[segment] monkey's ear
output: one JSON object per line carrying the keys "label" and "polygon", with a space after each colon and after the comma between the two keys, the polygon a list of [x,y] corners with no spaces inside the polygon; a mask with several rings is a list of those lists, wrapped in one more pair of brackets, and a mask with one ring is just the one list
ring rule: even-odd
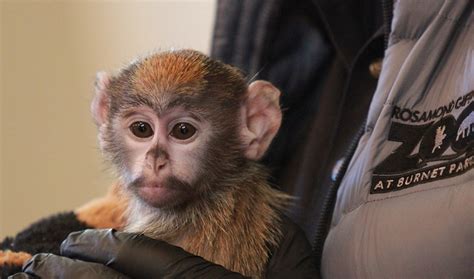
{"label": "monkey's ear", "polygon": [[281,124],[282,116],[279,103],[280,91],[274,86],[270,82],[259,80],[251,83],[248,88],[247,93],[246,100],[242,108],[242,125],[241,136],[245,149],[245,154],[248,159],[257,160],[263,156],[277,132]]}
{"label": "monkey's ear", "polygon": [[110,81],[108,74],[104,72],[99,72],[96,74],[95,89],[95,95],[92,101],[91,106],[91,111],[95,122],[98,127],[105,123],[107,119],[107,115],[109,111],[110,97],[107,91]]}

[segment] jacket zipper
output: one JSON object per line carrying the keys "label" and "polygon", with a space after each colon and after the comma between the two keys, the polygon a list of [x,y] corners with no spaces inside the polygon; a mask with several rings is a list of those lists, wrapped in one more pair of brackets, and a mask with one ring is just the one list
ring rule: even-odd
{"label": "jacket zipper", "polygon": [[323,206],[319,216],[320,216],[319,221],[316,227],[316,233],[313,242],[313,254],[316,261],[316,266],[318,270],[320,270],[323,250],[326,236],[327,237],[328,232],[331,221],[336,199],[338,189],[345,174],[347,170],[349,164],[354,154],[359,141],[365,130],[365,126],[366,120],[363,124],[359,129],[356,135],[352,140],[343,158],[343,162],[338,172],[334,181],[330,184],[329,189],[327,193],[323,202]]}
{"label": "jacket zipper", "polygon": [[[329,185],[329,189],[324,199],[322,209],[319,215],[319,221],[315,229],[316,231],[315,236],[312,243],[313,253],[317,269],[321,271],[321,263],[325,240],[329,231],[330,225],[335,204],[338,190],[346,171],[358,145],[360,139],[364,133],[366,123],[366,119],[352,140],[343,158],[343,162],[338,172],[334,181]],[[382,0],[383,17],[384,27],[383,25],[385,49],[388,47],[389,36],[391,31],[391,24],[393,16],[393,0]],[[353,69],[363,51],[373,39],[372,37],[361,49],[354,60],[355,62],[351,68],[351,73]],[[351,77],[348,78],[348,84],[351,80]]]}

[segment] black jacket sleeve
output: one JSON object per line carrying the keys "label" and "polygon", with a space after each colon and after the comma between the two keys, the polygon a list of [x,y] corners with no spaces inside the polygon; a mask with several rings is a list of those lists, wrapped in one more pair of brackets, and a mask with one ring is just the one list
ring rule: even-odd
{"label": "black jacket sleeve", "polygon": [[316,269],[314,259],[313,259],[311,247],[302,229],[287,217],[283,216],[283,236],[282,240],[271,256],[267,269],[266,278],[314,278],[319,278],[319,274]]}

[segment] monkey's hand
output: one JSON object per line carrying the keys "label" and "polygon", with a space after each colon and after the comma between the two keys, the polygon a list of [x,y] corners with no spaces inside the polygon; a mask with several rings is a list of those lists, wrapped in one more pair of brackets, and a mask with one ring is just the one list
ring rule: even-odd
{"label": "monkey's hand", "polygon": [[[49,278],[48,274],[66,274],[65,278],[121,278],[120,274],[133,278],[246,278],[242,275],[230,271],[219,265],[211,263],[198,256],[193,255],[180,248],[161,241],[149,238],[143,235],[120,232],[111,229],[107,230],[88,230],[71,233],[61,246],[61,255],[65,257],[41,254],[34,257],[25,265],[24,271],[31,275]],[[91,272],[91,276],[85,276],[84,272]],[[12,278],[29,278],[25,276]]]}

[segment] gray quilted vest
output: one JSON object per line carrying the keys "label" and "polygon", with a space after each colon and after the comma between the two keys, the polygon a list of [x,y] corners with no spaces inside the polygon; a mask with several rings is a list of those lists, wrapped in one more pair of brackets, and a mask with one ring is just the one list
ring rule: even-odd
{"label": "gray quilted vest", "polygon": [[389,46],[386,51],[379,83],[371,105],[365,130],[339,189],[331,226],[323,251],[322,272],[324,278],[474,278],[474,24],[473,0],[399,0],[395,5]]}

